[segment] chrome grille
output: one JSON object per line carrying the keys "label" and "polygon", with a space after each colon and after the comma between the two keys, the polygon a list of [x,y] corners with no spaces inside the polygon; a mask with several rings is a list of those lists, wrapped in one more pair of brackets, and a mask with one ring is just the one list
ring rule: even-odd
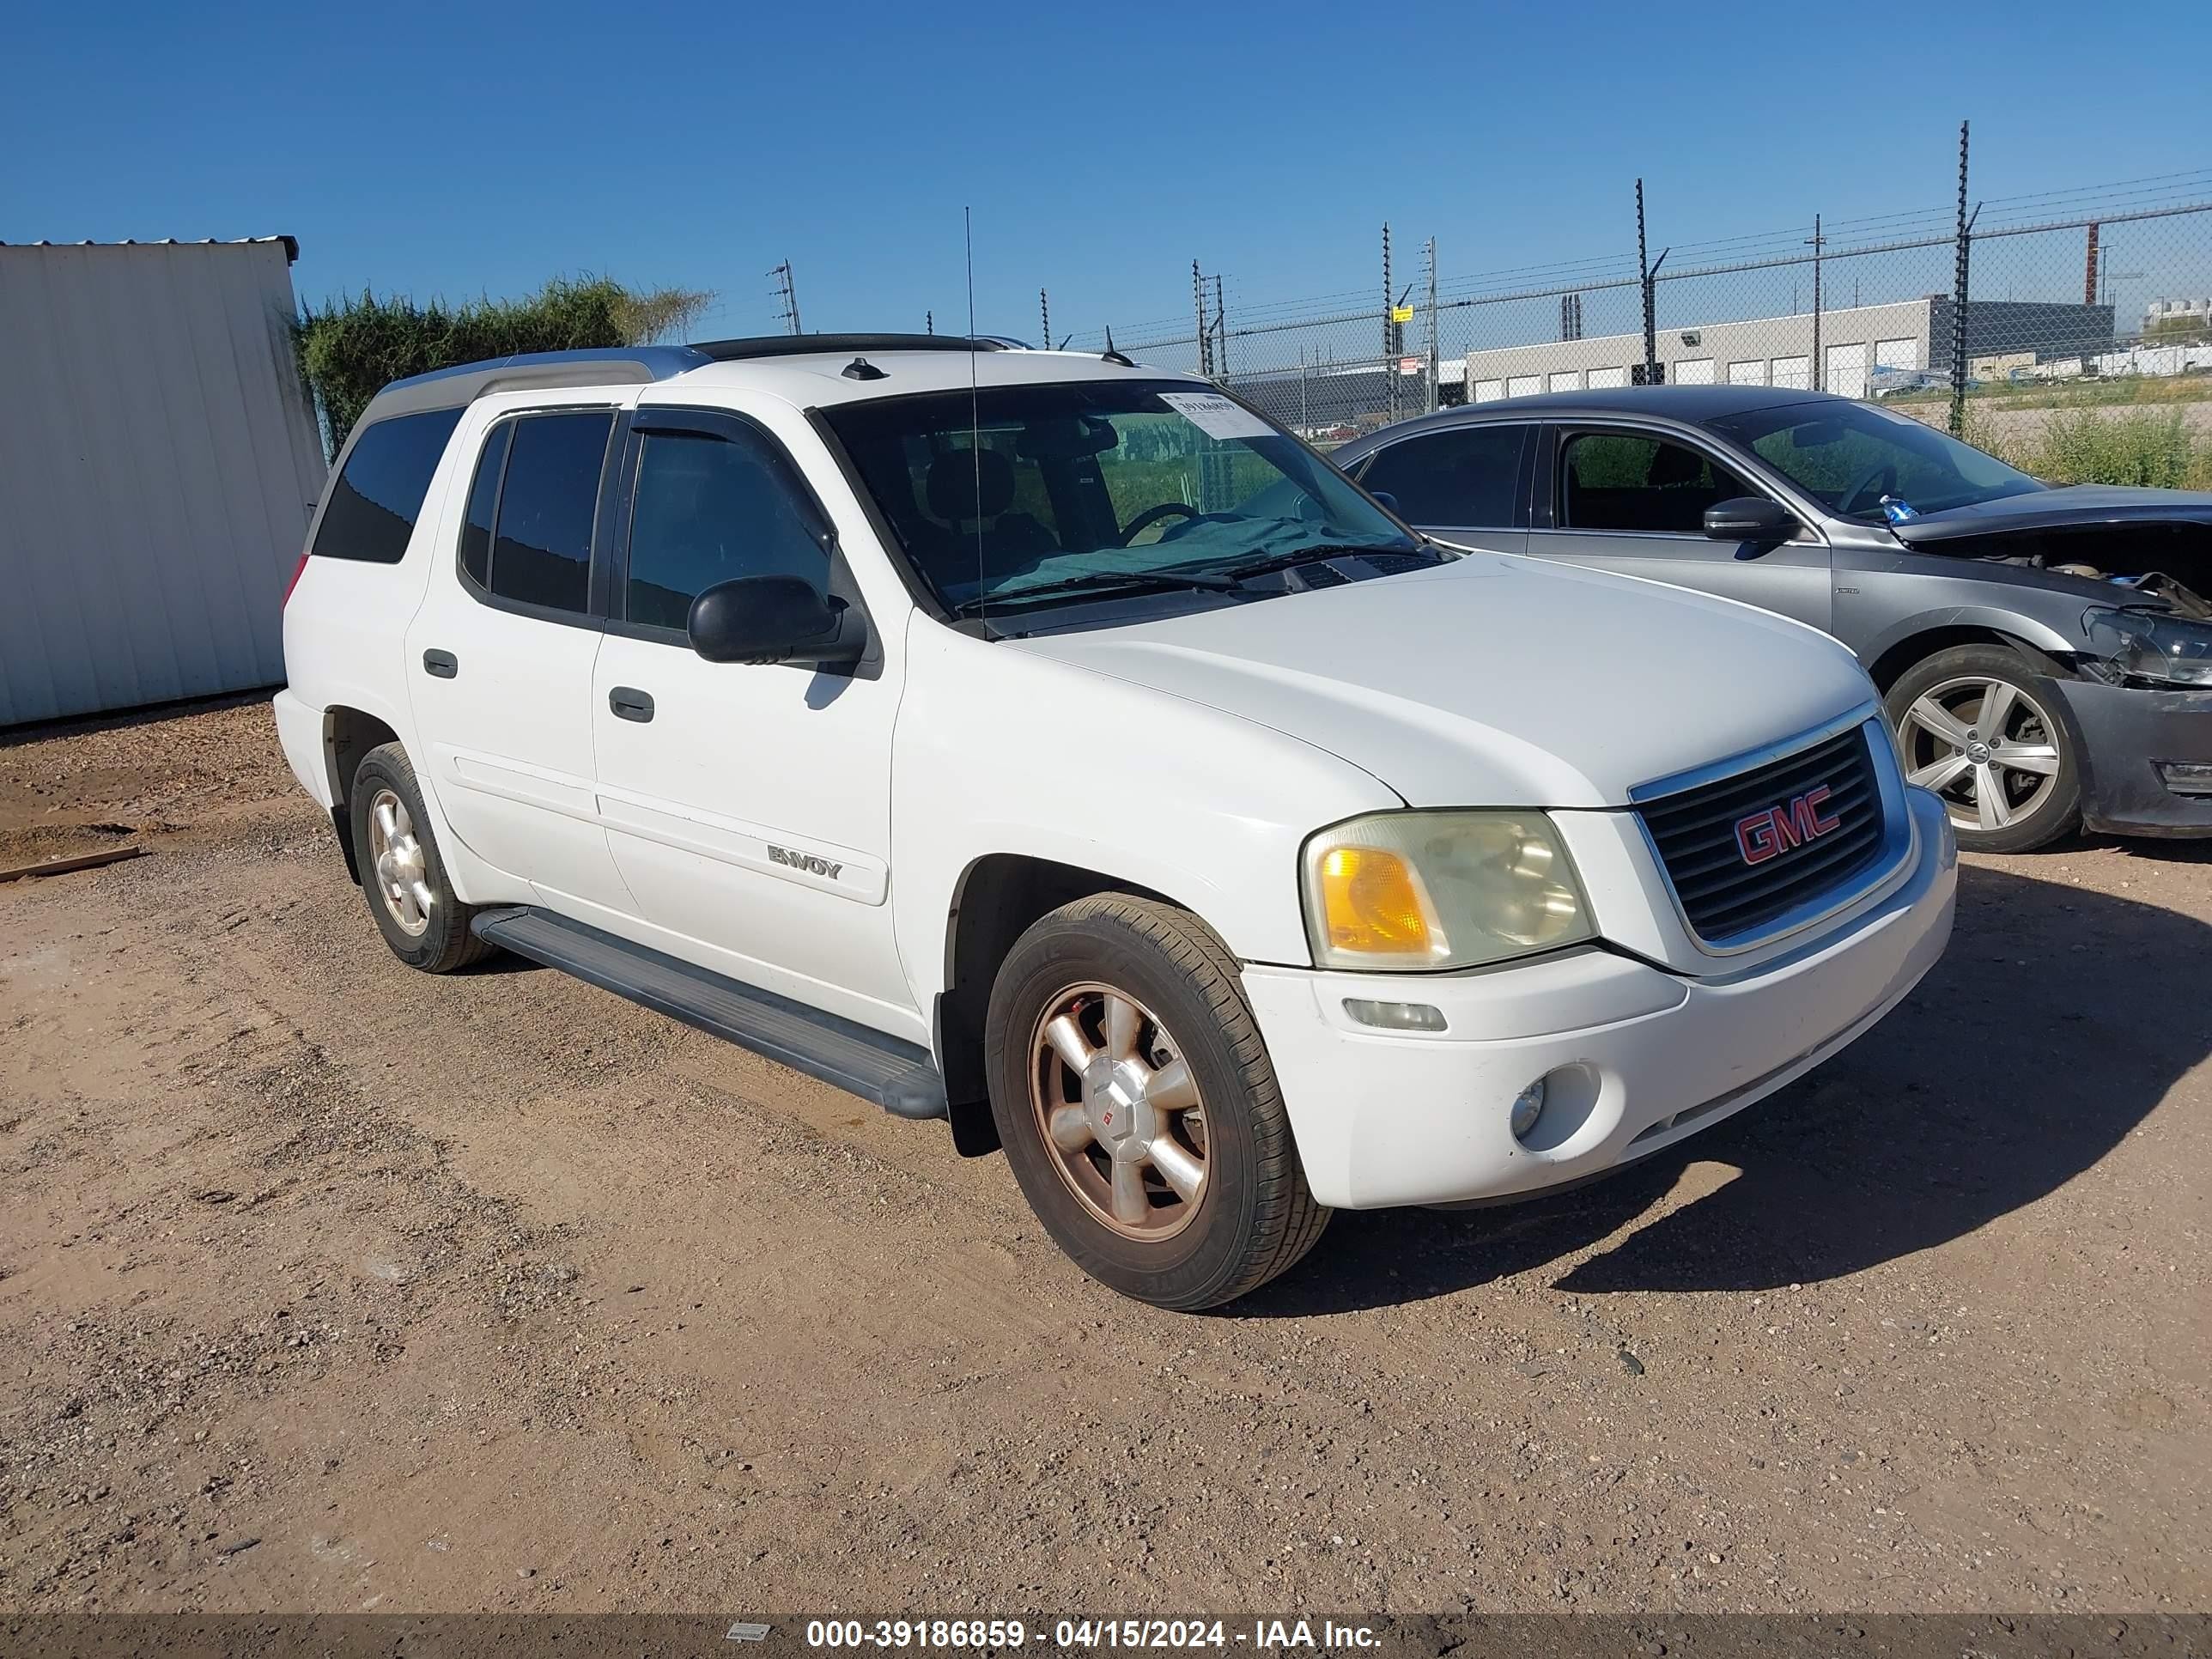
{"label": "chrome grille", "polygon": [[[1852,880],[1879,856],[1886,836],[1881,790],[1863,726],[1856,726],[1777,761],[1644,804],[1638,809],[1692,930],[1705,942],[1719,943],[1747,934]],[[1839,822],[1834,830],[1794,844],[1779,836],[1779,850],[1760,862],[1747,861],[1738,830],[1748,818],[1778,807],[1787,816],[1790,803],[1824,785],[1829,791],[1820,811]]]}

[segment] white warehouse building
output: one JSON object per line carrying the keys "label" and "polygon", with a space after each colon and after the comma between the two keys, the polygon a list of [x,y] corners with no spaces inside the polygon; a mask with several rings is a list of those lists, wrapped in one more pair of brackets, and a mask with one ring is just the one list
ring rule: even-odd
{"label": "white warehouse building", "polygon": [[[1948,371],[1954,310],[1948,295],[1824,310],[1816,318],[1808,313],[1660,329],[1654,340],[1665,384],[1737,384],[1824,390],[1856,398],[1927,371]],[[1645,356],[1641,333],[1625,333],[1474,351],[1445,372],[1462,383],[1466,402],[1480,403],[1547,392],[1568,392],[1629,386]],[[1971,305],[1966,329],[1968,351],[1978,359],[2008,351],[2033,356],[2109,349],[2113,338],[2111,307],[2004,301]]]}

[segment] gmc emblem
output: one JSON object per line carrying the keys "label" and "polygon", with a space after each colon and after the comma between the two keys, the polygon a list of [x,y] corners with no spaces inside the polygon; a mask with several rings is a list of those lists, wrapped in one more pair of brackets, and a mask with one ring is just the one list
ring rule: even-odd
{"label": "gmc emblem", "polygon": [[1778,805],[1739,819],[1734,829],[1741,860],[1747,865],[1758,865],[1841,827],[1840,818],[1822,810],[1832,792],[1825,784]]}

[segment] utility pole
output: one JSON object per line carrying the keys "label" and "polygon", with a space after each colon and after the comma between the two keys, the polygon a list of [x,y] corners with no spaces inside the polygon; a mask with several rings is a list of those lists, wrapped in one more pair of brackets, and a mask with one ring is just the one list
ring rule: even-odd
{"label": "utility pole", "polygon": [[799,306],[796,297],[794,277],[791,264],[787,259],[771,270],[769,274],[778,280],[777,296],[781,304],[779,317],[790,334],[797,335],[802,332]]}
{"label": "utility pole", "polygon": [[1433,413],[1439,405],[1440,343],[1439,338],[1438,286],[1436,240],[1431,236],[1425,244],[1425,255],[1428,325],[1426,411]]}
{"label": "utility pole", "polygon": [[1042,346],[1047,350],[1052,349],[1052,332],[1049,319],[1048,295],[1046,289],[1040,288],[1041,321],[1042,331]]}
{"label": "utility pole", "polygon": [[1825,390],[1825,368],[1822,353],[1822,250],[1825,240],[1821,228],[1821,216],[1816,213],[1813,236],[1808,244],[1813,250],[1812,358],[1812,389]]}

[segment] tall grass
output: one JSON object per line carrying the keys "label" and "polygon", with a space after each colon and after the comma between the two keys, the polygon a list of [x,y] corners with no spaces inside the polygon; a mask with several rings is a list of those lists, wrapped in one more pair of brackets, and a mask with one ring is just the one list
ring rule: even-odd
{"label": "tall grass", "polygon": [[2030,471],[2055,481],[2122,484],[2179,489],[2200,487],[2212,480],[2212,444],[2197,438],[2186,427],[2182,411],[2135,409],[2106,416],[2093,407],[2059,409],[2046,417]]}
{"label": "tall grass", "polygon": [[374,393],[394,380],[452,366],[529,351],[606,348],[643,342],[685,327],[702,313],[714,296],[685,290],[633,291],[608,278],[553,279],[536,294],[508,301],[482,298],[457,305],[367,293],[303,308],[293,331],[300,367],[322,416],[333,456]]}
{"label": "tall grass", "polygon": [[1969,442],[2052,484],[2094,483],[2197,489],[2212,489],[2212,434],[2191,428],[2181,407],[2131,407],[2116,410],[2104,401],[2082,400],[2052,408],[2033,427],[2008,422],[2002,428],[1987,413],[1969,404],[1964,435]]}

